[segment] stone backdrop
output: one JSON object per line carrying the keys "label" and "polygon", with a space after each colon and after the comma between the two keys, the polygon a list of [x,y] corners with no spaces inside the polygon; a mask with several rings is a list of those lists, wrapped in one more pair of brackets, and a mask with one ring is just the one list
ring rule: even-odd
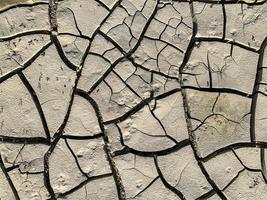
{"label": "stone backdrop", "polygon": [[267,195],[267,49],[267,0],[0,0],[0,200],[196,200],[267,200]]}

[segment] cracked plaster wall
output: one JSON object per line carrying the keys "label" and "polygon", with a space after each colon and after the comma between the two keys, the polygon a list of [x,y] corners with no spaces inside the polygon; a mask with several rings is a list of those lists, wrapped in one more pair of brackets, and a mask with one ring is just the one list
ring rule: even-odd
{"label": "cracked plaster wall", "polygon": [[267,144],[267,4],[264,0],[77,0],[0,0],[0,200],[7,200],[176,200],[267,200],[266,148]]}

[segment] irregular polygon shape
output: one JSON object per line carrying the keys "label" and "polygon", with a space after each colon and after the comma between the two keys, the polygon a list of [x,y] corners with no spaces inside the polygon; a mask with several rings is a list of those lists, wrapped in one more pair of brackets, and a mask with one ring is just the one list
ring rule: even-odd
{"label": "irregular polygon shape", "polygon": [[45,137],[45,134],[41,119],[31,95],[18,76],[15,75],[9,79],[4,82],[0,84],[0,130],[0,134],[4,136],[21,137]]}
{"label": "irregular polygon shape", "polygon": [[158,159],[159,166],[164,177],[168,183],[180,191],[184,195],[186,199],[196,199],[202,195],[206,193],[212,189],[205,177],[202,173],[195,159],[194,154],[190,146],[187,146],[173,153],[167,154],[169,155],[159,156]]}
{"label": "irregular polygon shape", "polygon": [[91,176],[94,176],[109,173],[111,172],[109,164],[106,158],[106,154],[104,150],[104,143],[101,137],[100,139],[84,140],[68,140],[68,143],[70,147],[76,156],[80,166],[83,171]]}
{"label": "irregular polygon shape", "polygon": [[200,87],[225,88],[229,88],[237,90],[251,94],[253,90],[256,75],[258,58],[258,54],[241,48],[236,46],[233,47],[232,54],[231,51],[231,45],[218,42],[202,42],[194,48],[187,64],[183,71],[184,75],[183,76],[185,85],[190,86]]}
{"label": "irregular polygon shape", "polygon": [[86,177],[82,174],[77,165],[73,156],[67,146],[64,142],[60,140],[54,150],[49,159],[49,173],[50,181],[51,185],[55,192],[56,193],[63,193],[71,189],[86,180]]}
{"label": "irregular polygon shape", "polygon": [[101,132],[99,125],[99,124],[95,111],[90,103],[85,99],[79,96],[75,95],[72,107],[68,121],[64,130],[64,134],[68,135],[77,136],[87,136],[96,134],[100,132]]}
{"label": "irregular polygon shape", "polygon": [[50,132],[53,133],[57,130],[63,121],[67,111],[76,77],[76,73],[72,70],[68,68],[60,58],[56,49],[53,45],[40,56],[36,59],[34,63],[25,70],[24,71],[26,77],[34,89],[37,96],[43,109],[47,122]]}
{"label": "irregular polygon shape", "polygon": [[211,178],[217,185],[221,190],[230,183],[233,178],[244,168],[239,161],[231,151],[224,153],[216,156],[204,163],[205,168]]}
{"label": "irregular polygon shape", "polygon": [[[107,15],[108,11],[103,7],[98,4],[97,1],[91,0],[75,0],[75,3],[71,0],[65,0],[67,1],[63,1],[59,2],[58,9],[58,13],[59,31],[62,32],[69,32],[73,33],[73,31],[74,31],[72,27],[75,27],[75,25],[72,21],[71,25],[71,28],[69,25],[73,18],[73,12],[78,26],[82,33],[90,37],[94,34],[95,30],[99,27],[101,23]],[[74,33],[75,34],[76,30]]]}
{"label": "irregular polygon shape", "polygon": [[5,12],[0,14],[0,37],[5,36],[9,36],[17,33],[29,31],[34,30],[50,30],[48,16],[48,5],[36,5],[38,6],[30,7],[19,7],[8,10]]}

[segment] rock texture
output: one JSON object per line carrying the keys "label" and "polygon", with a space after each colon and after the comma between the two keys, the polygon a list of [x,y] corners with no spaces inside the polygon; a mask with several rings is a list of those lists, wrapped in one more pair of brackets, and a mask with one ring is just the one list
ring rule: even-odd
{"label": "rock texture", "polygon": [[267,4],[265,0],[63,0],[1,0],[0,7],[0,200],[203,200],[267,200],[267,195],[267,102]]}

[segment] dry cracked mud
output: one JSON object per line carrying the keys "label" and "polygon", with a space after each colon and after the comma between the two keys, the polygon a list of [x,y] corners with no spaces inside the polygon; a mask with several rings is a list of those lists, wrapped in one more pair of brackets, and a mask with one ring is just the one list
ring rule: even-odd
{"label": "dry cracked mud", "polygon": [[210,200],[267,200],[267,43],[267,2],[263,0],[1,0],[0,7],[0,200],[7,200]]}

